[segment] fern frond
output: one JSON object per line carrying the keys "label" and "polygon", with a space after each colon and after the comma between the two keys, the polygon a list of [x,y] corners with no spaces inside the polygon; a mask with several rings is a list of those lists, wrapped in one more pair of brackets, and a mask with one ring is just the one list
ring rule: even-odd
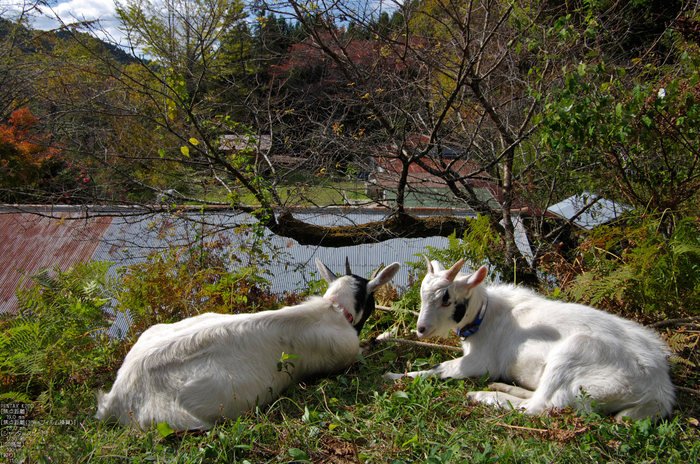
{"label": "fern frond", "polygon": [[32,401],[30,397],[27,394],[19,392],[11,391],[12,392],[0,393],[0,403],[31,403]]}
{"label": "fern frond", "polygon": [[40,321],[33,321],[19,314],[11,323],[5,323],[3,332],[0,336],[0,349],[8,354],[0,363],[0,368],[5,373],[11,375],[34,375],[42,373],[44,369],[44,357],[46,351],[44,345],[45,334]]}
{"label": "fern frond", "polygon": [[686,349],[695,349],[700,341],[700,334],[676,332],[667,339],[667,342],[672,351],[677,352],[682,351]]}
{"label": "fern frond", "polygon": [[678,355],[675,354],[668,357],[669,361],[670,361],[677,364],[683,364],[689,367],[693,368],[697,367],[697,365],[691,361],[682,357]]}

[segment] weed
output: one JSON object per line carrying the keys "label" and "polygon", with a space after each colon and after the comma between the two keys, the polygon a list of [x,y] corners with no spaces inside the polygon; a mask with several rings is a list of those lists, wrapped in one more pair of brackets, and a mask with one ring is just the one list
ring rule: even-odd
{"label": "weed", "polygon": [[[382,380],[380,375],[406,358],[421,358],[425,362],[441,361],[450,356],[419,348],[414,350],[397,346],[390,349],[396,356],[392,361],[382,361],[379,356],[369,356],[332,377],[313,380],[295,385],[269,407],[252,411],[234,421],[223,422],[210,431],[163,435],[157,430],[140,431],[136,429],[106,426],[85,414],[76,417],[69,425],[34,425],[22,430],[22,448],[1,450],[13,458],[7,462],[81,462],[91,460],[102,462],[139,462],[160,461],[188,463],[240,462],[365,462],[369,463],[404,462],[513,462],[693,462],[700,457],[700,432],[680,413],[670,421],[653,424],[649,421],[619,423],[596,414],[578,415],[572,410],[559,410],[540,416],[526,416],[514,411],[503,411],[467,402],[466,392],[484,387],[478,381],[420,378],[389,382]],[[71,391],[84,412],[94,411],[94,398],[86,391]]]}
{"label": "weed", "polygon": [[[593,412],[579,414],[570,409],[551,411],[540,416],[526,416],[517,411],[503,411],[467,401],[467,392],[485,388],[486,379],[446,380],[435,378],[418,378],[387,382],[380,376],[386,371],[401,372],[446,361],[456,355],[407,345],[370,345],[357,362],[337,374],[296,384],[269,406],[257,408],[232,421],[224,421],[205,432],[173,432],[165,423],[148,430],[107,425],[92,418],[96,409],[95,390],[108,379],[112,379],[130,341],[105,342],[98,338],[77,339],[72,350],[62,338],[88,333],[104,323],[100,317],[93,320],[104,296],[99,291],[84,297],[64,290],[48,299],[45,308],[41,305],[48,287],[40,286],[29,300],[34,312],[52,323],[34,327],[32,318],[19,319],[11,324],[26,325],[47,336],[28,340],[46,340],[46,345],[25,343],[22,356],[3,359],[3,392],[20,392],[31,406],[23,417],[25,423],[5,425],[0,453],[5,462],[89,462],[112,463],[137,462],[202,463],[306,462],[321,463],[409,463],[494,462],[510,463],[593,462],[628,463],[656,462],[685,463],[700,460],[700,433],[694,415],[695,399],[688,408],[684,402],[671,420],[653,424],[649,420],[619,423]],[[370,338],[388,329],[406,337],[415,326],[415,316],[407,310],[415,310],[419,300],[415,285],[404,292],[391,292],[395,312],[376,311],[366,325],[364,334]],[[77,313],[87,315],[85,320],[67,327],[83,327],[79,330],[60,331],[57,322]],[[60,288],[86,280],[73,274],[55,276]],[[279,370],[291,370],[295,356],[283,354],[279,360]],[[3,343],[19,343],[4,335]],[[461,242],[454,241],[455,252],[460,252]],[[222,275],[214,282],[232,282]],[[262,299],[260,305],[265,307],[273,301]],[[139,292],[148,286],[134,285]],[[441,342],[456,344],[455,338]]]}

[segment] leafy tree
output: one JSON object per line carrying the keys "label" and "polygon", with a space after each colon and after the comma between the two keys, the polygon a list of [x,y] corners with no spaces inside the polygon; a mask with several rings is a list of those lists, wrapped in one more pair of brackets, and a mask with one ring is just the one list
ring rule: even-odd
{"label": "leafy tree", "polygon": [[[214,164],[221,170],[214,177],[231,175],[248,184],[251,177],[235,168],[242,160],[225,160],[222,151],[220,137],[238,127],[230,118],[237,111],[229,106],[222,109],[220,97],[237,84],[228,81],[222,70],[220,39],[243,19],[240,5],[228,2],[168,3],[169,13],[147,2],[134,2],[117,8],[133,54],[149,51],[149,59],[134,59],[126,63],[120,60],[121,56],[96,47],[89,36],[66,27],[71,40],[59,55],[63,64],[53,60],[46,62],[52,71],[51,78],[44,81],[44,98],[51,103],[47,119],[56,135],[65,140],[72,157],[90,172],[89,189],[72,192],[71,201],[97,203],[142,203],[164,198],[162,191],[176,192],[186,198],[190,190],[208,186],[211,178],[190,182],[194,172],[210,170]],[[60,201],[49,197],[46,202]]]}
{"label": "leafy tree", "polygon": [[[80,200],[104,203],[134,203],[149,211],[168,209],[174,202],[226,207],[253,214],[261,226],[306,245],[341,246],[405,237],[463,235],[472,225],[461,217],[439,216],[419,218],[410,214],[411,195],[430,195],[448,205],[467,207],[489,219],[503,243],[502,274],[535,282],[538,259],[553,245],[544,209],[572,190],[569,153],[562,153],[562,163],[547,152],[556,149],[546,137],[532,137],[547,120],[541,109],[554,110],[552,96],[572,85],[571,71],[583,61],[590,70],[602,61],[624,63],[630,58],[627,49],[617,53],[613,44],[624,39],[615,11],[595,2],[573,11],[567,2],[453,3],[436,0],[392,4],[391,16],[382,14],[372,2],[255,3],[258,26],[246,27],[240,4],[205,0],[188,2],[167,2],[161,11],[148,2],[130,2],[118,8],[134,54],[146,50],[152,55],[125,65],[94,48],[78,33],[72,38],[82,52],[71,57],[69,76],[56,73],[45,94],[54,109],[47,120],[91,173],[91,188],[81,190]],[[394,173],[385,189],[386,219],[361,226],[325,227],[299,221],[289,207],[299,203],[314,204],[313,183],[325,178],[365,181],[374,164]],[[532,261],[515,244],[516,215],[522,217],[535,249]],[[260,134],[270,135],[271,145],[262,147]],[[268,60],[276,65],[267,68],[254,60]],[[291,167],[275,162],[285,156]],[[288,58],[276,61],[286,50]]]}
{"label": "leafy tree", "polygon": [[243,17],[242,4],[237,0],[167,0],[164,4],[143,0],[127,0],[126,4],[117,3],[117,13],[131,49],[143,52],[163,67],[172,69],[174,73],[183,75],[188,82],[187,89],[191,94],[205,67],[211,66],[210,61],[217,59],[217,48],[223,36],[239,23]]}
{"label": "leafy tree", "polygon": [[[369,4],[341,3],[311,5],[303,2],[291,1],[285,4],[310,35],[306,47],[315,51],[300,54],[308,71],[300,76],[310,78],[309,67],[318,62],[325,87],[309,86],[308,94],[318,99],[325,90],[325,101],[340,100],[343,106],[324,105],[324,118],[297,105],[282,113],[290,119],[301,118],[319,127],[312,152],[327,153],[329,145],[345,150],[332,150],[336,157],[345,155],[348,162],[358,153],[365,153],[365,163],[372,163],[368,155],[384,158],[397,172],[393,196],[394,219],[400,227],[410,224],[415,234],[439,233],[407,214],[407,197],[429,184],[408,175],[419,168],[441,184],[443,197],[454,204],[470,208],[490,218],[504,240],[507,265],[526,273],[528,265],[515,244],[512,211],[528,208],[522,191],[515,191],[528,180],[527,174],[537,153],[528,143],[541,95],[552,82],[551,65],[557,51],[570,43],[542,39],[543,31],[556,26],[538,25],[544,6],[532,18],[530,4],[458,4],[437,1],[394,4],[397,20],[392,28],[387,26],[386,16],[376,14]],[[431,219],[445,231],[453,232],[456,221]],[[343,18],[354,27],[345,29],[336,25],[333,18]],[[523,62],[538,59],[543,64],[523,69]],[[268,8],[283,15],[284,9],[268,3]],[[457,228],[460,236],[468,226],[464,223]],[[449,158],[440,156],[447,150],[456,155]]]}
{"label": "leafy tree", "polygon": [[[172,40],[165,36],[155,43],[156,35],[146,40],[148,10],[135,7],[120,10],[135,52],[142,45],[163,54],[155,61],[138,60],[135,64],[124,66],[109,56],[91,48],[79,33],[72,38],[83,51],[81,65],[71,63],[76,73],[69,79],[56,79],[52,101],[56,108],[51,121],[57,132],[68,136],[73,154],[105,170],[94,174],[93,201],[103,203],[116,201],[101,186],[102,179],[113,186],[119,182],[130,186],[126,203],[133,202],[151,209],[161,209],[161,205],[152,206],[146,203],[155,198],[173,202],[197,202],[204,205],[230,205],[242,211],[254,213],[261,225],[278,234],[295,238],[302,242],[340,246],[361,241],[376,241],[403,235],[424,236],[464,227],[461,219],[423,221],[406,215],[394,222],[368,225],[365,234],[358,234],[355,226],[333,230],[300,222],[289,213],[271,214],[273,205],[287,206],[275,186],[278,179],[261,177],[260,165],[271,164],[267,156],[244,150],[228,150],[224,135],[236,135],[245,142],[251,129],[232,118],[235,108],[223,106],[216,96],[225,94],[221,79],[218,42],[200,40],[200,46],[206,48],[194,55],[197,59],[176,59],[164,52],[187,52],[187,48],[166,47]],[[230,192],[228,200],[206,198],[213,183]],[[178,36],[201,37],[195,25],[183,20],[177,23],[179,27],[194,28]],[[223,24],[215,15],[223,10],[212,8],[200,10],[214,15],[207,24]],[[100,115],[93,121],[83,121],[77,126],[73,118],[88,115]],[[165,188],[179,184],[187,188]],[[172,12],[173,17],[181,19],[180,13]],[[153,31],[164,31],[159,26]]]}
{"label": "leafy tree", "polygon": [[13,111],[26,106],[31,100],[33,96],[32,85],[32,80],[37,78],[41,73],[41,68],[33,65],[32,60],[26,60],[27,51],[31,50],[36,46],[33,35],[26,28],[31,14],[37,6],[37,2],[23,3],[19,9],[9,8],[5,6],[0,6],[0,63],[0,122],[6,122]]}
{"label": "leafy tree", "polygon": [[23,108],[12,113],[7,125],[0,123],[0,188],[3,193],[1,198],[6,202],[21,201],[27,197],[20,192],[25,192],[30,188],[40,188],[51,189],[50,184],[54,183],[53,173],[63,165],[60,149],[46,145],[48,136],[40,133],[36,130],[39,122],[38,118],[32,115],[28,108]]}
{"label": "leafy tree", "polygon": [[688,46],[681,42],[679,46],[680,60],[665,69],[650,65],[638,76],[625,79],[626,71],[622,68],[609,67],[601,63],[595,66],[579,65],[567,75],[564,87],[554,95],[544,114],[543,142],[550,148],[548,162],[553,166],[563,166],[577,174],[573,179],[584,188],[621,201],[635,208],[663,215],[661,229],[667,237],[671,235],[675,214],[682,215],[693,203],[700,188],[700,106],[698,102],[700,95],[700,57],[696,45]]}

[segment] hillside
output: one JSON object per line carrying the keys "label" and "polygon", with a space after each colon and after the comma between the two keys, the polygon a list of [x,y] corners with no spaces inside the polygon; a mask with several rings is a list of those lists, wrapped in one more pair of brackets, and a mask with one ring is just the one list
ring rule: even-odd
{"label": "hillside", "polygon": [[89,34],[72,29],[60,29],[48,31],[35,30],[0,17],[0,46],[5,50],[13,49],[17,55],[52,54],[59,46],[64,47],[71,44],[77,37],[92,49],[109,55],[119,63],[126,64],[136,62],[135,58],[114,44],[106,42]]}

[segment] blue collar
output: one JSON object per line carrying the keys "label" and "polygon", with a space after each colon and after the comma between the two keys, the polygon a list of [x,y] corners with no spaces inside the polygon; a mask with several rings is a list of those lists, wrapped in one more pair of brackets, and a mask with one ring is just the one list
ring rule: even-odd
{"label": "blue collar", "polygon": [[475,334],[478,331],[479,327],[483,320],[486,311],[488,307],[488,298],[485,297],[484,301],[475,320],[467,325],[460,329],[457,333],[462,341],[471,335]]}

